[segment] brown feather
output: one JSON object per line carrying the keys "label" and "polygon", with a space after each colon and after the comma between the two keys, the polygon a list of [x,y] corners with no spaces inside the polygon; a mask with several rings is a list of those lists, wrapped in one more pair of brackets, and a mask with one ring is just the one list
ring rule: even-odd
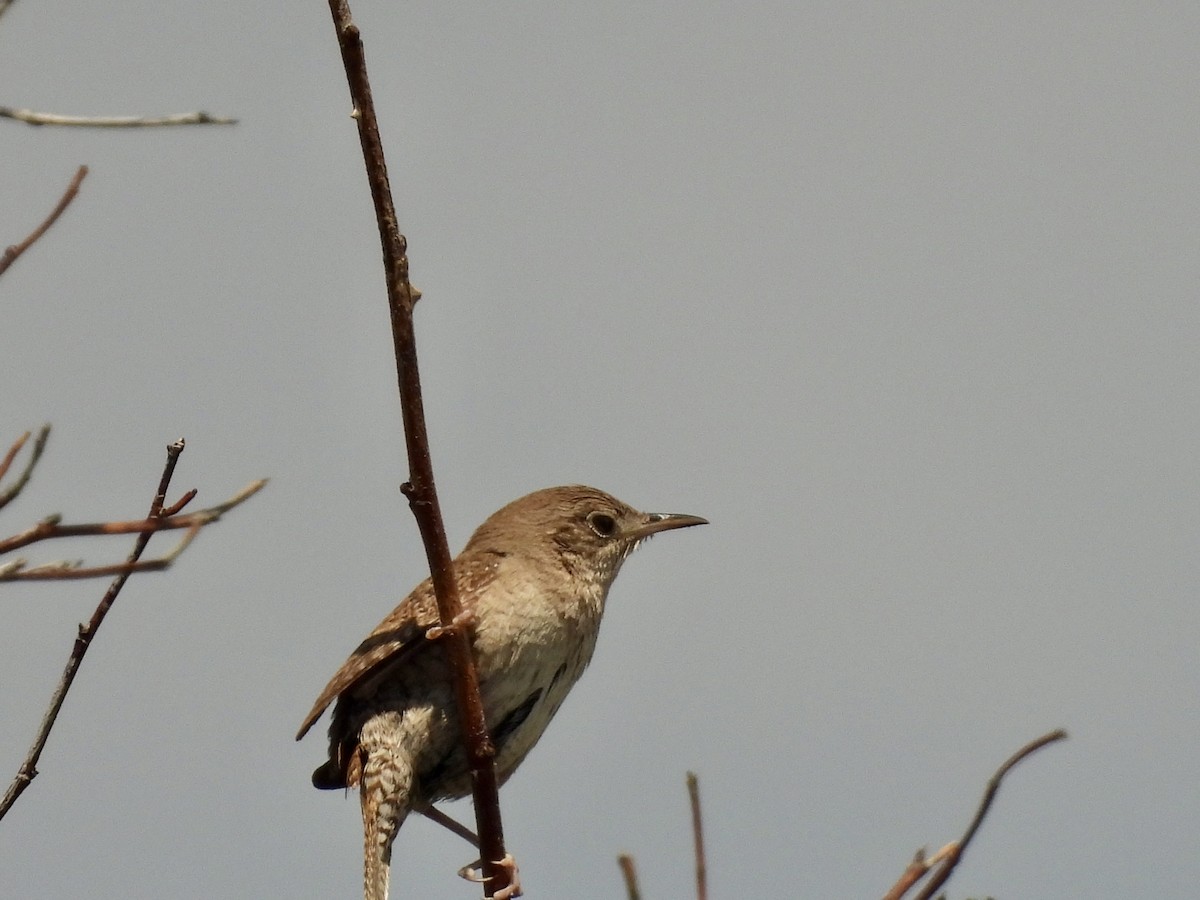
{"label": "brown feather", "polygon": [[[358,646],[329,682],[304,720],[295,738],[301,740],[329,705],[342,693],[368,691],[378,678],[385,677],[392,667],[426,644],[428,630],[440,623],[431,580],[426,578]],[[473,606],[473,597],[495,577],[496,570],[494,565],[479,565],[480,559],[474,556],[464,570],[457,571],[460,598],[466,607]]]}

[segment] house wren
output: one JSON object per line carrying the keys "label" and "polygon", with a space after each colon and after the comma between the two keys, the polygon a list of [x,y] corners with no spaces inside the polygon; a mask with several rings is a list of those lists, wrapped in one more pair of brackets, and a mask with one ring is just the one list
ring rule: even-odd
{"label": "house wren", "polygon": [[[489,517],[476,531],[452,565],[464,611],[474,619],[474,643],[482,701],[496,751],[495,764],[498,781],[503,785],[527,755],[592,657],[608,591],[624,560],[642,541],[657,532],[707,523],[690,515],[641,513],[600,490],[580,485],[543,489],[514,501]],[[317,788],[360,788],[364,825],[364,878],[366,900],[386,900],[392,842],[409,811],[428,809],[434,802],[466,796],[471,788],[451,673],[444,650],[426,635],[440,621],[431,582],[427,579],[413,590],[358,647],[331,680],[300,727],[299,740],[333,701],[329,759],[312,774]]]}

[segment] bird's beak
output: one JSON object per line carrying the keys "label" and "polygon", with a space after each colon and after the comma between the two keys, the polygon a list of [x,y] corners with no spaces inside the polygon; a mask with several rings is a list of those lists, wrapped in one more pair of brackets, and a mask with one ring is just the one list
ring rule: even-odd
{"label": "bird's beak", "polygon": [[659,532],[699,525],[708,524],[708,520],[697,516],[682,514],[666,514],[650,513],[645,514],[641,522],[632,528],[625,536],[630,539],[639,541]]}

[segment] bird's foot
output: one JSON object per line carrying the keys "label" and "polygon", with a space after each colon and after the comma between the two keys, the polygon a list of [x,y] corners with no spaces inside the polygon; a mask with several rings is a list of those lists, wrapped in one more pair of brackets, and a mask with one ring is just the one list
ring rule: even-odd
{"label": "bird's foot", "polygon": [[426,638],[430,640],[436,640],[450,633],[472,627],[476,624],[476,617],[473,611],[468,609],[464,609],[456,615],[448,626],[437,625],[429,628],[426,632]]}
{"label": "bird's foot", "polygon": [[[499,867],[505,869],[508,874],[508,886],[488,895],[493,900],[511,900],[522,895],[522,890],[519,878],[519,871],[515,860],[512,855],[506,853],[504,858],[493,864]],[[475,883],[486,883],[487,879],[483,876],[481,868],[482,862],[478,860],[459,869],[458,876]]]}

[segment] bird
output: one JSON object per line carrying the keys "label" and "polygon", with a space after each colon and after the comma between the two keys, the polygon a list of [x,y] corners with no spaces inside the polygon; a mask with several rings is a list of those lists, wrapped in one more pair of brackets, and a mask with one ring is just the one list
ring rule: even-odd
{"label": "bird", "polygon": [[[504,506],[480,525],[451,565],[466,618],[473,626],[473,644],[485,716],[496,752],[494,761],[498,783],[505,783],[527,756],[592,658],[609,589],[627,557],[646,539],[660,532],[708,523],[705,518],[682,514],[643,513],[597,488],[571,485],[537,490]],[[392,844],[408,813],[432,810],[433,803],[469,795],[472,784],[462,740],[452,674],[444,648],[430,637],[440,620],[430,578],[418,585],[358,646],[321,692],[295,738],[300,741],[332,703],[328,760],[313,772],[313,785],[322,789],[359,788],[364,830],[364,900],[387,900]]]}

